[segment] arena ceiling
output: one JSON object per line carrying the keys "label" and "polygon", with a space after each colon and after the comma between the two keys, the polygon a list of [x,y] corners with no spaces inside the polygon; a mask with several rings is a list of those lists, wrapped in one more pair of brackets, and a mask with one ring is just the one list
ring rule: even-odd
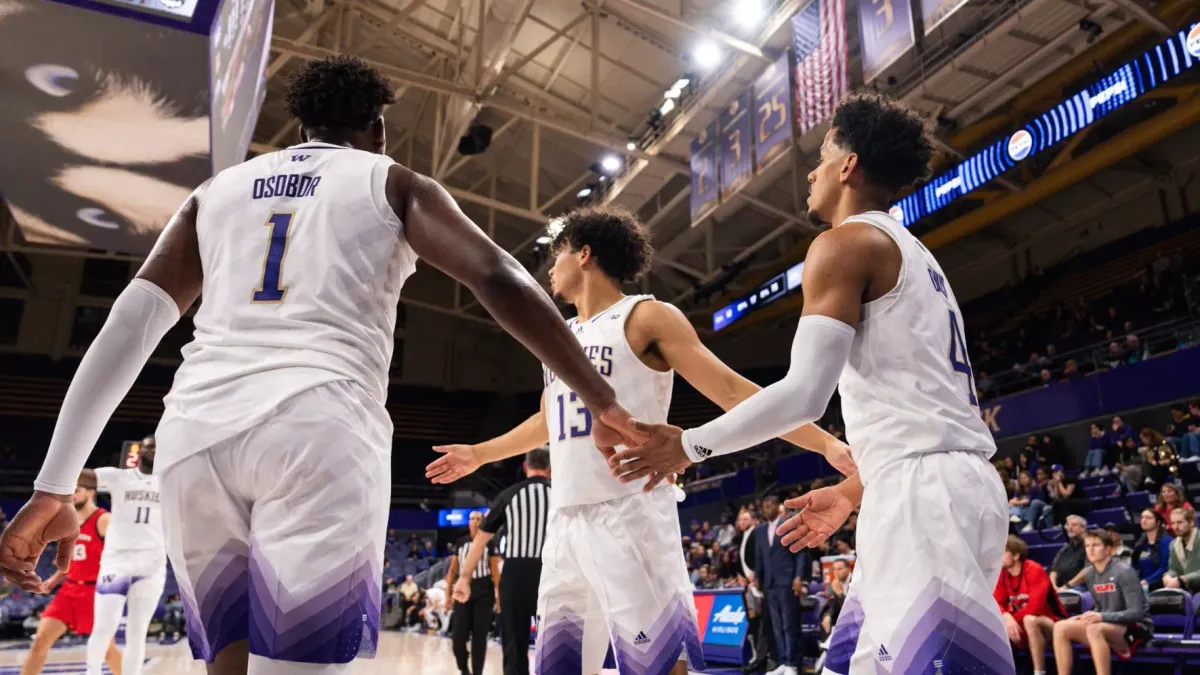
{"label": "arena ceiling", "polygon": [[[658,253],[645,289],[691,309],[701,318],[719,300],[709,298],[731,279],[747,284],[799,259],[814,230],[797,213],[824,128],[817,128],[799,141],[797,157],[779,162],[704,220],[693,225],[689,213],[688,144],[729,101],[757,78],[790,43],[789,19],[805,2],[794,0],[276,0],[265,100],[250,150],[261,153],[296,143],[296,126],[282,111],[284,78],[304,59],[348,52],[377,65],[398,86],[398,102],[386,111],[391,156],[442,181],[467,211],[498,243],[544,277],[547,256],[537,246],[551,218],[578,203],[577,193],[591,186],[606,201],[639,213],[652,228]],[[1151,8],[1137,0],[971,0],[878,77],[871,86],[898,96],[937,121],[947,157],[969,152],[1005,133],[1024,114],[1039,113],[1088,74],[1088,61],[1112,57],[1179,29],[1189,10],[1187,0],[1164,0]],[[1141,166],[1147,180],[1192,164],[1197,156],[1154,138],[1125,159],[1045,196],[1031,212],[1060,224],[1080,200],[1096,203],[1079,185],[1113,200],[1128,192],[1129,172]],[[489,321],[468,292],[425,266],[404,294],[407,303],[481,322]],[[1008,215],[990,219],[991,230],[946,243],[945,254],[961,264],[1011,247],[1011,240],[1034,236]],[[492,129],[491,146],[482,154],[460,156],[458,142],[476,123]],[[652,126],[651,116],[681,77],[690,80],[676,108]],[[850,29],[851,85],[861,81],[853,16]],[[717,66],[703,70],[694,53],[702,43],[717,54]],[[1023,192],[1024,182],[998,181],[996,197]],[[1200,105],[1190,89],[1176,94],[1175,104]],[[600,165],[610,156],[620,165],[611,178]],[[8,228],[9,248],[21,248],[21,237]]]}

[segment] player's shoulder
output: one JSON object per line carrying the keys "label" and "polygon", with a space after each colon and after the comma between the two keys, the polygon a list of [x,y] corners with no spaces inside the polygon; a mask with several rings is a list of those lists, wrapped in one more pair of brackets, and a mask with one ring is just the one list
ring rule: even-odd
{"label": "player's shoulder", "polygon": [[644,327],[664,329],[680,328],[682,324],[691,324],[680,309],[673,304],[659,300],[652,296],[637,296],[629,310],[626,326],[634,329]]}

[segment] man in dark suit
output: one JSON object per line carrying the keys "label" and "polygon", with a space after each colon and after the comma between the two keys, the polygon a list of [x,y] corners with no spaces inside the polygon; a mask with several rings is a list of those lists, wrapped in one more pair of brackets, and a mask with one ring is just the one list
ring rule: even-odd
{"label": "man in dark suit", "polygon": [[798,598],[805,587],[803,580],[810,570],[807,552],[791,553],[781,542],[781,537],[776,534],[776,529],[785,519],[777,497],[769,496],[764,499],[764,523],[755,530],[756,557],[755,564],[756,581],[765,594],[780,665],[771,675],[797,675],[800,655],[797,641],[799,612]]}
{"label": "man in dark suit", "polygon": [[[758,531],[759,520],[752,505],[740,510],[736,520],[737,533],[733,545],[737,547],[743,575],[749,582],[744,594],[748,616],[747,636],[751,646],[751,661],[741,669],[746,673],[763,672],[770,660],[775,660],[775,652],[767,615],[767,606],[764,595],[754,582],[756,578],[755,572],[757,555],[756,535]],[[766,537],[764,528],[761,536]]]}

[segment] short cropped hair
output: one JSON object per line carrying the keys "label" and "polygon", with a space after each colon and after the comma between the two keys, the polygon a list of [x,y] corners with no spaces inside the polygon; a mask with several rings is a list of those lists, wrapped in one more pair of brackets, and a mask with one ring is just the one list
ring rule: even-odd
{"label": "short cropped hair", "polygon": [[285,100],[288,114],[298,119],[303,128],[339,131],[363,131],[381,116],[384,106],[395,102],[394,87],[385,76],[362,60],[348,55],[338,55],[305,63],[289,80]]}
{"label": "short cropped hair", "polygon": [[633,214],[622,208],[610,206],[590,206],[572,210],[562,217],[562,226],[551,242],[551,250],[558,252],[566,245],[573,251],[578,251],[584,246],[588,246],[600,269],[608,276],[622,283],[635,282],[648,271],[654,256],[649,233]]}
{"label": "short cropped hair", "polygon": [[918,114],[892,98],[875,93],[858,93],[844,98],[835,110],[832,122],[834,140],[838,146],[856,154],[868,182],[893,193],[929,177],[935,153],[927,122]]}
{"label": "short cropped hair", "polygon": [[1005,549],[1006,551],[1024,561],[1027,555],[1027,545],[1025,541],[1014,535],[1009,535],[1007,539]]}
{"label": "short cropped hair", "polygon": [[549,450],[544,447],[539,447],[527,452],[524,459],[527,468],[534,470],[539,470],[543,471],[550,468],[550,455]]}
{"label": "short cropped hair", "polygon": [[1106,530],[1094,529],[1086,531],[1083,537],[1085,539],[1095,539],[1100,541],[1106,546],[1111,548],[1111,547],[1115,546],[1115,539],[1112,533]]}

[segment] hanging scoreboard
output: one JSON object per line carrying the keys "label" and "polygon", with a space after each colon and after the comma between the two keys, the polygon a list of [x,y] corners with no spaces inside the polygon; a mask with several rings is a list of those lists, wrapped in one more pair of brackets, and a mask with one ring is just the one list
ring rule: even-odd
{"label": "hanging scoreboard", "polygon": [[690,163],[691,180],[690,203],[692,224],[696,223],[709,213],[718,205],[720,196],[718,184],[716,122],[704,128],[691,144]]}
{"label": "hanging scoreboard", "polygon": [[722,201],[727,199],[749,182],[752,175],[752,122],[750,106],[750,94],[747,90],[732,100],[721,113],[718,118],[720,133],[720,163],[720,192]]}
{"label": "hanging scoreboard", "polygon": [[754,84],[754,118],[755,172],[760,172],[774,159],[790,147],[792,129],[790,103],[790,76],[789,55],[785,52],[778,60],[770,65]]}

